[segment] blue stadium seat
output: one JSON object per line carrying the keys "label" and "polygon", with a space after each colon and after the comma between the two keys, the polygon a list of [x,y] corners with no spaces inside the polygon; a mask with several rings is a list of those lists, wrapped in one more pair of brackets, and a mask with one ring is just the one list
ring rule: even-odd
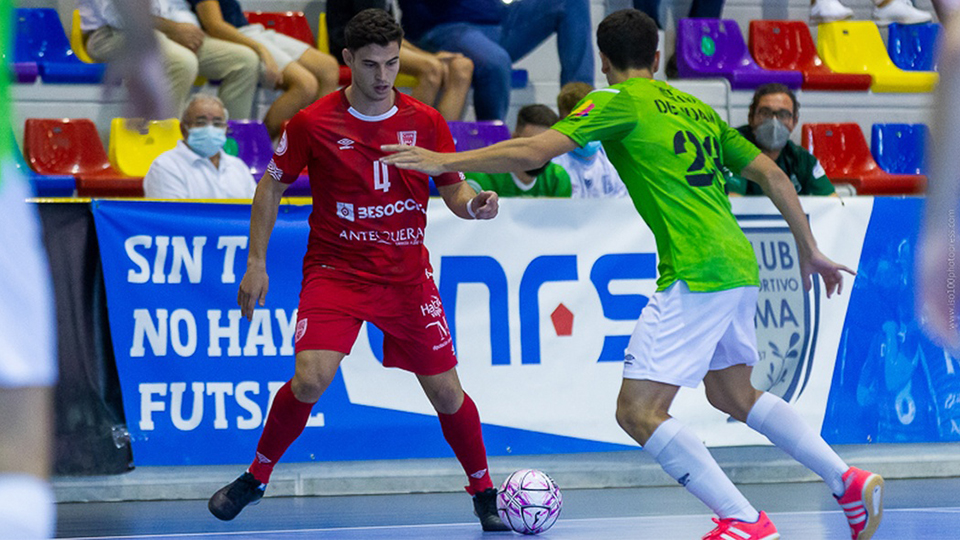
{"label": "blue stadium seat", "polygon": [[903,25],[905,24],[894,23],[889,26],[888,52],[895,65],[904,70],[917,71],[937,71],[936,48],[941,25],[934,23]]}
{"label": "blue stadium seat", "polygon": [[871,153],[882,169],[889,173],[896,174],[926,174],[925,157],[926,141],[928,137],[928,127],[924,124],[908,124],[891,123],[887,124],[873,124],[871,132]]}
{"label": "blue stadium seat", "polygon": [[51,8],[17,8],[15,14],[14,63],[35,62],[38,66],[41,79],[48,83],[98,83],[102,81],[105,69],[104,64],[85,64],[76,56],[70,46],[68,38],[56,11]]}
{"label": "blue stadium seat", "polygon": [[28,178],[35,196],[40,197],[73,197],[76,187],[76,182],[74,177],[69,175],[42,175],[33,171],[26,162],[19,148],[14,144],[14,162],[16,167],[22,174]]}

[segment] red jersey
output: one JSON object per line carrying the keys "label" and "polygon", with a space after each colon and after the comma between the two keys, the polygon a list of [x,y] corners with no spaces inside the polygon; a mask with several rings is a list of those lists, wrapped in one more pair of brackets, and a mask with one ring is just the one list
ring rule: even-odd
{"label": "red jersey", "polygon": [[[372,282],[406,284],[423,282],[431,271],[428,252],[423,243],[429,193],[428,174],[402,169],[377,161],[386,154],[379,148],[386,144],[409,144],[440,152],[455,152],[454,142],[446,122],[437,111],[402,93],[395,91],[395,105],[387,113],[374,117],[366,116],[352,108],[342,90],[325,96],[293,117],[288,124],[268,169],[269,174],[278,181],[292,184],[306,165],[308,169],[313,201],[308,248],[304,261],[304,275],[322,268],[337,271]],[[433,179],[439,187],[463,181],[461,173],[447,173]]]}

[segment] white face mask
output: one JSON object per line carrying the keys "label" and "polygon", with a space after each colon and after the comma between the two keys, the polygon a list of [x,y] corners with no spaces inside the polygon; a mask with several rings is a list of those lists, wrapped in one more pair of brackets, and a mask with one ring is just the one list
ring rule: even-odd
{"label": "white face mask", "polygon": [[187,145],[195,152],[203,157],[208,158],[218,153],[223,147],[226,141],[226,128],[218,128],[212,125],[202,127],[192,128],[188,130]]}
{"label": "white face mask", "polygon": [[779,150],[783,148],[789,139],[790,131],[783,123],[774,118],[769,118],[754,129],[754,135],[761,148],[768,150]]}

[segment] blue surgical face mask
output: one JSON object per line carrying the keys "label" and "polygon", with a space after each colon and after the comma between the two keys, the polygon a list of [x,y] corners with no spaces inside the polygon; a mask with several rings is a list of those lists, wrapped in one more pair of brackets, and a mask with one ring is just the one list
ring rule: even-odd
{"label": "blue surgical face mask", "polygon": [[211,157],[219,152],[223,147],[226,141],[226,129],[209,125],[202,127],[192,128],[188,130],[187,145],[196,153],[206,158]]}
{"label": "blue surgical face mask", "polygon": [[589,141],[581,147],[572,150],[572,153],[583,159],[589,159],[598,153],[602,145],[600,141]]}

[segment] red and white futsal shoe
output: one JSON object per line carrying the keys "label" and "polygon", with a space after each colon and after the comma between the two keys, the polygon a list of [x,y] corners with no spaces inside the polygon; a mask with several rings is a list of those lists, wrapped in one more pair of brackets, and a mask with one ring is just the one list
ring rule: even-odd
{"label": "red and white futsal shoe", "polygon": [[884,481],[882,476],[852,467],[842,476],[846,490],[842,496],[836,497],[848,521],[851,531],[852,540],[869,540],[874,534],[878,528],[882,518],[883,506],[883,493]]}
{"label": "red and white futsal shoe", "polygon": [[717,524],[716,528],[704,536],[702,540],[776,540],[780,538],[776,528],[764,512],[760,512],[758,521],[751,523],[730,518],[721,520],[713,518],[713,521]]}

